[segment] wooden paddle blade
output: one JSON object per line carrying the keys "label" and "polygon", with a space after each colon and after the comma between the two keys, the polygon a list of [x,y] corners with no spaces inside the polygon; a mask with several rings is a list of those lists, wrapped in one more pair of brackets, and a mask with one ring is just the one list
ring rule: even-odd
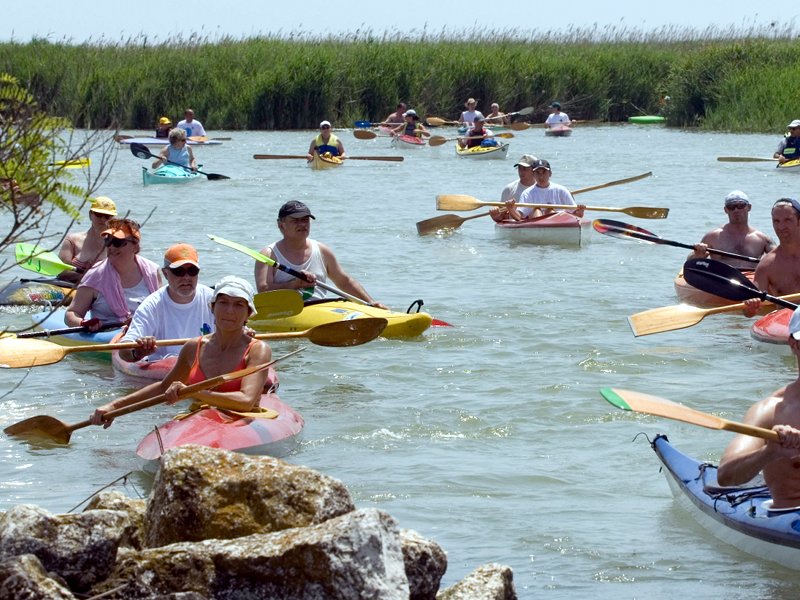
{"label": "wooden paddle blade", "polygon": [[484,204],[484,203],[469,195],[450,194],[448,195],[437,195],[436,200],[437,204],[436,205],[437,210],[445,210],[470,211],[478,208]]}
{"label": "wooden paddle blade", "polygon": [[310,330],[308,340],[317,345],[333,347],[346,347],[360,345],[373,340],[379,336],[388,323],[388,319],[368,317],[329,323],[317,326]]}
{"label": "wooden paddle blade", "polygon": [[455,121],[450,121],[437,117],[433,116],[426,118],[427,123],[434,126],[453,125],[459,125],[459,123]]}
{"label": "wooden paddle blade", "polygon": [[620,212],[639,218],[652,219],[663,219],[667,218],[669,212],[669,208],[643,207],[612,208],[598,207],[587,207],[587,210],[600,210]]}
{"label": "wooden paddle blade", "polygon": [[361,129],[357,129],[353,132],[355,137],[358,139],[369,140],[374,139],[378,136],[375,132],[367,130]]}
{"label": "wooden paddle blade", "polygon": [[202,143],[210,141],[208,140],[210,139],[206,136],[189,136],[187,139],[194,142],[198,142]]}
{"label": "wooden paddle blade", "polygon": [[3,430],[5,434],[10,436],[41,437],[49,438],[57,443],[64,444],[69,443],[72,430],[68,425],[53,417],[45,415],[40,415],[29,418],[7,427]]}
{"label": "wooden paddle blade", "polygon": [[516,123],[511,123],[508,127],[515,131],[522,131],[526,130],[530,128],[529,124],[525,122],[514,122]]}
{"label": "wooden paddle blade", "polygon": [[[709,309],[701,309],[685,304],[671,306],[652,309],[635,314],[628,317],[628,322],[635,337],[671,331],[690,327],[700,322],[709,313]],[[738,305],[738,310],[742,309],[743,305]]]}
{"label": "wooden paddle blade", "polygon": [[58,362],[67,355],[67,348],[47,341],[37,339],[3,338],[0,341],[0,368],[26,368],[51,364]]}
{"label": "wooden paddle blade", "polygon": [[290,317],[298,314],[303,311],[304,305],[301,294],[296,290],[285,289],[258,293],[254,297],[254,302],[257,312],[250,318],[254,320],[263,320]]}
{"label": "wooden paddle blade", "polygon": [[431,147],[435,147],[440,146],[450,141],[455,141],[452,139],[448,139],[443,136],[435,135],[429,138],[428,143]]}
{"label": "wooden paddle blade", "polygon": [[443,229],[454,229],[459,227],[466,219],[458,215],[450,214],[435,217],[421,221],[416,224],[417,231],[419,235],[427,235]]}
{"label": "wooden paddle blade", "polygon": [[774,158],[748,157],[726,156],[721,157],[717,157],[717,160],[721,162],[773,162],[779,160]]}
{"label": "wooden paddle blade", "polygon": [[779,437],[777,432],[767,429],[730,421],[711,414],[702,412],[660,397],[633,391],[614,388],[604,388],[599,391],[605,400],[623,410],[642,413],[667,418],[700,426],[711,429],[732,431],[769,440],[778,441]]}

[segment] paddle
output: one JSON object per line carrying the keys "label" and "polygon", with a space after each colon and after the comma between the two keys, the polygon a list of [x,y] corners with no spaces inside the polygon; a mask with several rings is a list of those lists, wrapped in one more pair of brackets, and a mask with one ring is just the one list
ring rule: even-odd
{"label": "paddle", "polygon": [[717,156],[717,160],[721,162],[771,162],[779,160],[775,158],[748,157],[726,156],[718,157]]}
{"label": "paddle", "polygon": [[600,393],[604,399],[614,406],[623,410],[642,413],[671,419],[711,429],[732,431],[738,433],[774,441],[779,441],[779,436],[775,431],[728,420],[711,414],[702,412],[660,397],[633,391],[614,388],[601,388]]}
{"label": "paddle", "polygon": [[78,158],[55,161],[49,165],[54,166],[65,168],[81,168],[89,166],[92,163],[88,157],[78,157]]}
{"label": "paddle", "polygon": [[[742,303],[725,306],[703,309],[684,304],[652,309],[635,314],[628,317],[628,322],[635,337],[671,331],[689,327],[698,324],[705,316],[721,313],[732,313],[741,311],[746,306]],[[800,300],[800,293],[780,297],[783,300]]]}
{"label": "paddle", "polygon": [[737,269],[721,262],[710,259],[691,259],[684,263],[683,271],[685,280],[691,285],[703,291],[734,301],[742,301],[753,298],[757,298],[787,308],[796,309],[798,305],[762,291]]}
{"label": "paddle", "polygon": [[433,126],[442,126],[447,125],[458,126],[463,124],[456,121],[449,121],[438,117],[432,116],[434,117],[428,117],[425,119],[427,123]]}
{"label": "paddle", "polygon": [[15,247],[15,257],[18,265],[23,268],[46,276],[54,277],[65,271],[74,271],[74,266],[64,263],[52,252],[43,249],[33,244],[21,243],[17,243]]}
{"label": "paddle", "polygon": [[[370,140],[379,137],[377,133],[368,130],[362,129],[357,129],[353,131],[355,138],[359,139]],[[380,136],[381,137],[389,137],[387,136]]]}
{"label": "paddle", "polygon": [[206,136],[189,136],[187,139],[194,142],[202,143],[210,141],[229,141],[233,138],[229,137],[218,137],[210,138]]}
{"label": "paddle", "polygon": [[452,138],[446,138],[443,136],[436,135],[429,138],[429,145],[434,147],[439,146],[451,141],[462,140],[484,139],[501,138],[509,139],[514,137],[514,134],[510,132],[502,132],[487,138],[483,136],[460,137]]}
{"label": "paddle", "polygon": [[[503,202],[485,202],[468,195],[438,195],[437,200],[437,210],[454,210],[467,211],[476,209],[483,206],[494,206],[505,207]],[[621,212],[638,218],[659,219],[667,218],[669,208],[634,207],[620,208],[586,206],[585,210],[596,211]],[[541,204],[531,204],[517,203],[516,207],[570,210],[576,208],[563,205]]]}
{"label": "paddle", "polygon": [[[78,346],[63,346],[43,340],[34,339],[2,338],[0,342],[0,368],[26,368],[53,364],[60,361],[69,354],[85,352],[102,352],[137,348],[136,342],[127,342]],[[351,320],[327,323],[304,331],[265,333],[256,334],[254,338],[264,340],[282,340],[298,338],[306,338],[313,344],[331,347],[340,347],[360,345],[375,339],[385,328],[388,320],[381,318],[360,318]],[[184,345],[190,338],[177,339],[156,340],[156,346]]]}
{"label": "paddle", "polygon": [[[347,155],[344,160],[368,160],[383,161],[402,162],[405,158],[401,156],[369,156],[357,157]],[[307,160],[307,155],[282,155],[260,154],[256,154],[252,156],[255,159],[300,159]]]}
{"label": "paddle", "polygon": [[[140,159],[157,158],[162,158],[153,154],[145,145],[138,143],[134,143],[130,145],[130,149],[133,155]],[[223,174],[207,173],[198,169],[196,172],[205,175],[208,180],[226,180],[231,178]],[[191,168],[169,160],[161,159],[165,163],[181,167],[188,171],[192,171]]]}
{"label": "paddle", "polygon": [[[421,221],[416,224],[419,235],[424,235],[436,232],[442,229],[452,228],[453,229],[459,227],[464,221],[489,215],[489,212],[467,217],[462,217],[458,215],[444,215]],[[651,176],[653,172],[648,172],[635,176],[609,182],[576,190],[571,192],[573,195],[632,182]]]}
{"label": "paddle", "polygon": [[[4,433],[11,436],[39,436],[51,438],[55,443],[68,444],[73,431],[92,425],[91,420],[86,420],[75,424],[69,425],[53,417],[44,415],[29,418],[14,424],[4,429]],[[216,387],[226,382],[240,379],[269,367],[305,349],[300,348],[268,363],[257,365],[204,380],[188,386],[179,391],[177,395],[182,399],[190,396],[196,392]],[[104,416],[108,420],[160,404],[166,400],[166,393],[155,396],[116,410],[108,411]]]}
{"label": "paddle", "polygon": [[294,290],[284,289],[257,293],[254,297],[254,304],[257,310],[258,320],[283,318],[293,316],[299,314],[304,309],[304,303],[301,294]]}
{"label": "paddle", "polygon": [[[91,331],[84,326],[71,327],[56,329],[50,329],[31,331],[15,334],[10,334],[9,337],[14,337],[18,339],[24,339],[55,336],[76,333],[88,333]],[[103,324],[98,331],[105,331],[122,327],[125,323],[117,322],[109,322]]]}
{"label": "paddle", "polygon": [[[695,249],[692,245],[670,240],[664,239],[653,233],[645,229],[619,221],[604,219],[595,219],[592,224],[595,230],[602,234],[623,239],[628,238],[633,238],[656,244],[660,244],[689,249]],[[708,248],[709,253],[750,262],[757,263],[761,260],[755,257],[745,256],[725,251]]]}

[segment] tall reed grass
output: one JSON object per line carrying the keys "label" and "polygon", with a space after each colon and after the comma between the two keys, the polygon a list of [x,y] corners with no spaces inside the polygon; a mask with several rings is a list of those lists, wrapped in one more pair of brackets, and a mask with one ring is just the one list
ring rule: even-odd
{"label": "tall reed grass", "polygon": [[619,26],[538,32],[480,30],[433,34],[425,30],[376,34],[369,29],[324,39],[296,32],[244,39],[199,37],[160,39],[143,35],[115,42],[103,39],[77,44],[67,40],[0,44],[0,72],[9,72],[25,84],[49,113],[70,118],[80,127],[153,128],[160,115],[178,119],[189,105],[209,129],[282,129],[315,128],[320,120],[328,119],[338,126],[351,126],[354,120],[381,120],[402,99],[420,113],[455,119],[469,96],[477,98],[481,110],[496,100],[505,111],[534,106],[533,121],[544,120],[551,102],[558,99],[573,119],[621,121],[632,115],[657,113],[661,95],[669,95],[668,124],[737,131],[780,131],[789,120],[800,117],[792,92],[800,82],[800,62],[792,23],[782,27],[694,30],[674,27],[647,33]]}

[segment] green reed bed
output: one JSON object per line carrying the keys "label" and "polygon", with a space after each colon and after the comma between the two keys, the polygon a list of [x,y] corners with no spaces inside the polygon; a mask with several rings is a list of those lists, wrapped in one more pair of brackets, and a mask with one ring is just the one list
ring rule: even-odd
{"label": "green reed bed", "polygon": [[455,120],[468,97],[475,97],[485,111],[494,100],[506,111],[534,106],[533,121],[542,121],[556,98],[573,119],[621,121],[632,115],[658,113],[660,96],[671,96],[666,113],[670,125],[741,131],[776,131],[793,118],[800,118],[792,92],[800,81],[800,64],[792,29],[704,30],[666,28],[650,34],[624,28],[605,27],[551,32],[493,31],[477,30],[433,35],[426,31],[396,32],[377,35],[367,30],[324,39],[293,33],[237,40],[229,38],[151,39],[144,35],[113,43],[103,40],[80,44],[44,41],[0,44],[0,72],[9,72],[27,85],[48,112],[72,118],[78,126],[150,129],[163,114],[177,120],[190,105],[210,130],[315,128],[321,119],[330,119],[336,126],[352,126],[353,120],[381,120],[402,99],[421,113]]}

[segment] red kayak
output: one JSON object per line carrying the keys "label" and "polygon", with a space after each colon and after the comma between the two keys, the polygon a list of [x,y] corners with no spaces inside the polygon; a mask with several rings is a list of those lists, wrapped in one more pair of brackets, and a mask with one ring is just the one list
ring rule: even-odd
{"label": "red kayak", "polygon": [[757,320],[751,327],[751,336],[757,341],[772,345],[777,348],[788,349],[789,323],[794,310],[787,308],[777,310],[773,311]]}
{"label": "red kayak", "polygon": [[144,471],[153,472],[157,469],[162,451],[188,444],[196,444],[214,448],[220,448],[247,454],[284,456],[295,447],[304,425],[302,416],[280,400],[276,394],[268,393],[261,396],[260,407],[278,412],[276,418],[244,417],[211,407],[200,409],[180,419],[174,419],[158,427],[144,438],[137,447],[136,454],[142,459]]}

